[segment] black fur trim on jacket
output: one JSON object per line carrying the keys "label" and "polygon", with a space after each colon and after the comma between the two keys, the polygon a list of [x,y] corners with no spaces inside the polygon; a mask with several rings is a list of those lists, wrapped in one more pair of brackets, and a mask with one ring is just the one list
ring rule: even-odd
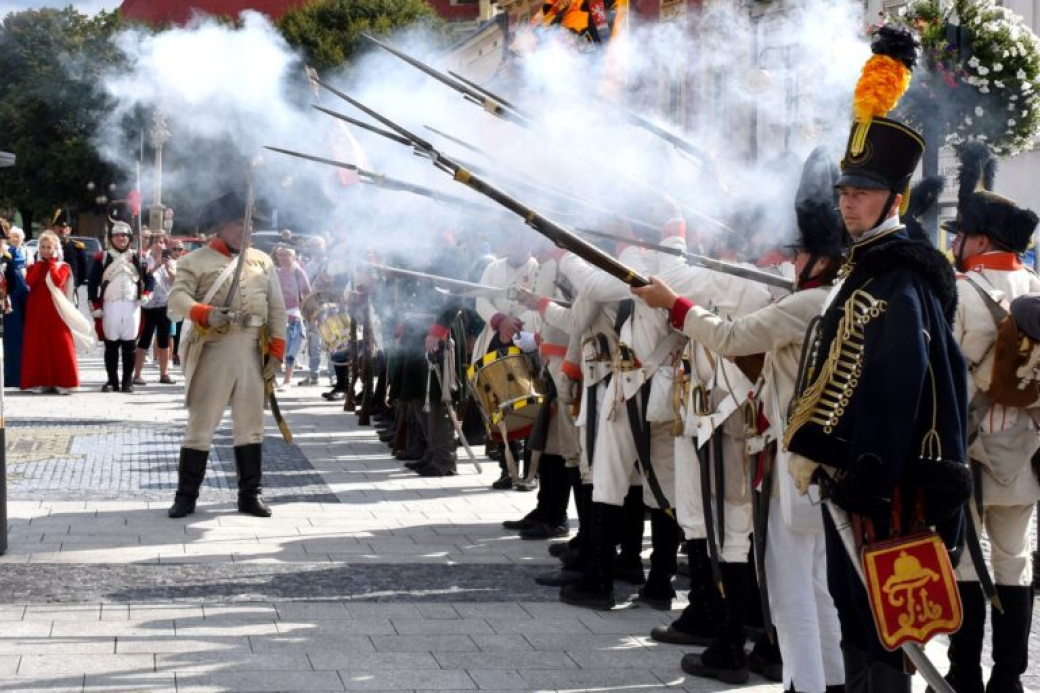
{"label": "black fur trim on jacket", "polygon": [[910,269],[920,274],[936,294],[942,307],[944,316],[952,324],[957,303],[958,294],[954,269],[944,255],[929,243],[921,241],[904,239],[894,239],[889,242],[882,242],[865,249],[862,255],[856,254],[855,261],[856,267],[873,275],[879,275],[897,269]]}

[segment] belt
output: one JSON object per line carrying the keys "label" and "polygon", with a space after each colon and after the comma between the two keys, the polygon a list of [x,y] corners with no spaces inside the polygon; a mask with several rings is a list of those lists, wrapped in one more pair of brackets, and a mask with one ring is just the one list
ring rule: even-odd
{"label": "belt", "polygon": [[241,312],[233,312],[229,314],[230,324],[239,327],[260,327],[266,324],[266,320],[263,316],[259,316]]}

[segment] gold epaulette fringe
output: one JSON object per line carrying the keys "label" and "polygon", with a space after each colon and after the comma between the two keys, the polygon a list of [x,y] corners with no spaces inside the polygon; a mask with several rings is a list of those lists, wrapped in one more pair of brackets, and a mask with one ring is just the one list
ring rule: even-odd
{"label": "gold epaulette fringe", "polygon": [[826,359],[816,380],[807,387],[795,403],[784,437],[784,447],[788,446],[795,433],[803,426],[811,422],[821,426],[825,434],[831,434],[843,415],[862,374],[862,366],[865,344],[865,328],[868,323],[882,314],[887,308],[887,302],[859,289],[852,293],[844,305],[844,313]]}

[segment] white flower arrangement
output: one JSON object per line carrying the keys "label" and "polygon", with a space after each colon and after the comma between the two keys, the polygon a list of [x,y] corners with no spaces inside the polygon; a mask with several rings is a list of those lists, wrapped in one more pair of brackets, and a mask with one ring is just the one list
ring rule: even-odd
{"label": "white flower arrangement", "polygon": [[[1040,41],[1018,15],[997,4],[997,0],[912,0],[899,14],[898,20],[916,31],[921,37],[924,56],[905,102],[908,118],[918,126],[937,117],[941,118],[944,141],[955,145],[974,139],[988,141],[997,154],[1014,154],[1032,147],[1034,141],[1040,134]],[[950,46],[947,41],[950,26],[962,26],[958,33],[967,33],[967,45]],[[967,59],[962,62],[956,57],[967,53]],[[916,88],[919,95],[915,101],[913,94]]]}

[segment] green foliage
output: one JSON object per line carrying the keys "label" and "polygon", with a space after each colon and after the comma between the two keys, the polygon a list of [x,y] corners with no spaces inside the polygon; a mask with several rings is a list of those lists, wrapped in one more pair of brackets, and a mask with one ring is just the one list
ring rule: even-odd
{"label": "green foliage", "polygon": [[278,27],[289,44],[301,50],[309,64],[320,72],[347,64],[362,46],[361,34],[385,35],[402,28],[417,26],[437,32],[443,30],[443,23],[424,0],[315,0],[288,12],[278,21]]}
{"label": "green foliage", "polygon": [[925,70],[920,69],[903,105],[908,117],[919,125],[929,122],[947,144],[957,145],[970,140],[980,140],[989,144],[998,155],[1014,154],[1031,147],[1040,131],[1040,41],[1019,16],[989,0],[956,0],[940,4],[939,0],[913,0],[898,18],[917,31],[921,38]]}
{"label": "green foliage", "polygon": [[102,12],[90,18],[69,7],[61,10],[47,9],[7,14],[0,25],[0,131],[0,149],[17,154],[17,166],[0,170],[0,206],[14,207],[31,216],[48,217],[57,206],[92,208],[94,193],[87,190],[87,181],[112,182],[116,173],[100,159],[90,141],[108,104],[97,84],[102,71],[121,62],[122,55],[111,39],[122,23],[119,12]]}

